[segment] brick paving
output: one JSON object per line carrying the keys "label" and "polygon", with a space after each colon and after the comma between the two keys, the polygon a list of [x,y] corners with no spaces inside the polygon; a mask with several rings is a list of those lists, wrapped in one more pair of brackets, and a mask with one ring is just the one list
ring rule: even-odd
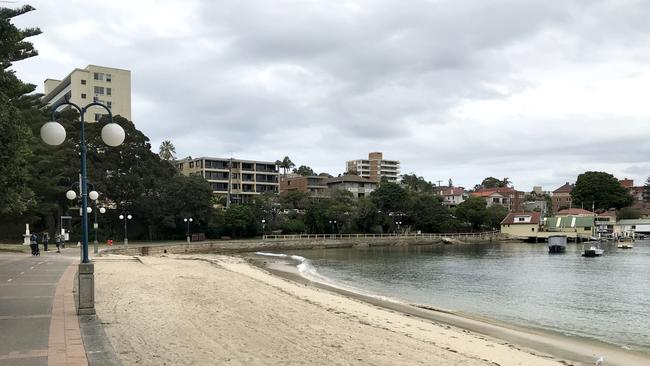
{"label": "brick paving", "polygon": [[58,283],[55,292],[53,302],[47,353],[48,361],[48,366],[77,366],[88,365],[88,362],[81,335],[78,317],[76,313],[75,301],[73,292],[74,278],[76,271],[77,263],[73,263],[68,266]]}

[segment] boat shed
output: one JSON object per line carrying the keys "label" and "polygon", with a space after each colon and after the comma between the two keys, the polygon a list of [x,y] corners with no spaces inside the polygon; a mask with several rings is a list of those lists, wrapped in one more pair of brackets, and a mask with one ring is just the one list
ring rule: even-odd
{"label": "boat shed", "polygon": [[572,232],[576,233],[578,237],[589,237],[593,235],[594,225],[594,216],[565,216],[559,217],[555,216],[553,217],[544,218],[542,222],[542,230],[549,232]]}
{"label": "boat shed", "polygon": [[623,237],[632,236],[633,233],[637,233],[650,234],[650,219],[626,219],[617,221],[614,227],[614,232],[616,236]]}

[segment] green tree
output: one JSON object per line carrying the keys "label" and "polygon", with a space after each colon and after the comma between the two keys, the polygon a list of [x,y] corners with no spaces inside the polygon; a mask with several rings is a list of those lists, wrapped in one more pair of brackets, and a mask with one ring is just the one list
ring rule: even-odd
{"label": "green tree", "polygon": [[306,206],[308,198],[308,194],[301,191],[293,190],[286,193],[286,195],[281,196],[280,200],[284,207],[288,208],[299,209],[304,209]]}
{"label": "green tree", "polygon": [[257,232],[257,224],[253,212],[250,207],[246,205],[237,204],[235,205],[231,205],[226,211],[224,221],[226,228],[230,234],[231,237],[235,238],[251,236]]}
{"label": "green tree", "polygon": [[455,211],[456,217],[459,221],[469,224],[472,230],[479,229],[486,222],[487,216],[486,201],[481,197],[469,197],[469,198],[457,206]]}
{"label": "green tree", "polygon": [[626,207],[621,209],[620,209],[617,214],[617,218],[618,220],[629,219],[638,219],[642,216],[639,210],[635,208],[631,207]]}
{"label": "green tree", "polygon": [[408,197],[407,191],[395,183],[389,182],[384,182],[375,190],[370,195],[370,197],[379,210],[386,214],[405,211],[406,206],[406,201]]}
{"label": "green tree", "polygon": [[359,199],[356,206],[356,210],[354,219],[355,229],[364,233],[381,233],[382,231],[381,225],[382,221],[382,216],[374,202],[370,199],[365,197]]}
{"label": "green tree", "polygon": [[618,209],[629,206],[633,203],[633,199],[628,190],[621,186],[618,180],[611,174],[604,172],[600,172],[588,171],[578,176],[576,183],[571,193],[572,200],[575,206],[593,207],[597,210],[607,210],[611,208]]}
{"label": "green tree", "polygon": [[293,169],[293,173],[298,174],[302,176],[314,176],[316,175],[314,171],[310,167],[305,165],[302,165],[297,168],[298,169]]}
{"label": "green tree", "polygon": [[429,193],[416,195],[412,197],[412,205],[408,216],[413,218],[413,225],[415,229],[430,233],[449,232],[456,230],[456,223],[449,209],[442,205],[441,199],[436,195]]}
{"label": "green tree", "polygon": [[159,150],[159,154],[160,158],[167,161],[174,160],[176,159],[176,152],[175,147],[171,141],[169,140],[164,140],[160,145]]}
{"label": "green tree", "polygon": [[503,206],[499,205],[492,205],[486,209],[486,219],[485,224],[492,229],[499,229],[501,221],[508,215],[508,209]]}
{"label": "green tree", "polygon": [[33,202],[33,192],[28,186],[28,177],[27,160],[31,150],[29,146],[31,141],[30,133],[26,119],[30,115],[40,115],[38,108],[40,104],[37,95],[28,95],[35,90],[35,86],[21,82],[15,75],[14,71],[9,70],[13,62],[36,56],[37,52],[31,43],[24,39],[42,33],[38,28],[17,29],[11,22],[13,18],[33,10],[32,6],[26,5],[18,9],[0,8],[0,157],[0,214],[23,214]]}
{"label": "green tree", "polygon": [[427,181],[422,177],[417,176],[414,172],[411,174],[405,174],[401,176],[401,180],[403,185],[409,190],[415,192],[433,192],[434,186],[432,183]]}
{"label": "green tree", "polygon": [[650,176],[649,176],[646,181],[644,186],[643,197],[643,201],[647,203],[648,202],[650,202]]}
{"label": "green tree", "polygon": [[507,177],[500,180],[494,177],[488,177],[483,180],[481,184],[476,186],[476,187],[488,189],[495,188],[500,188],[507,187],[512,182]]}

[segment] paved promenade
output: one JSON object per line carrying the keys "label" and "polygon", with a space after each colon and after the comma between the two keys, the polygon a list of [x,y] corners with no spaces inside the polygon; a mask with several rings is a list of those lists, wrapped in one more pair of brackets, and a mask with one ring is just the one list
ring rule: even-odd
{"label": "paved promenade", "polygon": [[47,365],[53,366],[64,365],[88,365],[80,331],[79,320],[76,314],[73,290],[75,274],[79,260],[79,251],[76,247],[63,250],[60,254],[55,251],[44,252],[41,248],[41,256],[33,257],[26,253],[0,253],[0,366]]}

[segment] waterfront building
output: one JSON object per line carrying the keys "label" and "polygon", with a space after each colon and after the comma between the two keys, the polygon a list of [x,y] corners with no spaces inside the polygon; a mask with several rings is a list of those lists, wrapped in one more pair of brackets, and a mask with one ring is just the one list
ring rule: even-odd
{"label": "waterfront building", "polygon": [[518,191],[510,187],[499,187],[497,188],[489,188],[476,190],[475,192],[471,193],[472,196],[485,198],[486,202],[486,207],[490,207],[493,205],[500,205],[506,207],[509,211],[514,212],[522,211],[525,198],[525,193],[522,191]]}
{"label": "waterfront building", "polygon": [[563,209],[572,207],[572,203],[571,192],[574,186],[567,181],[564,185],[558,188],[552,192],[551,200],[552,204],[552,211],[557,212]]}
{"label": "waterfront building", "polygon": [[390,182],[397,182],[400,174],[400,162],[396,160],[383,160],[383,152],[371,152],[367,159],[350,160],[346,162],[346,173],[352,173],[378,183],[383,178]]}
{"label": "waterfront building", "polygon": [[295,174],[290,174],[286,176],[280,176],[279,191],[281,195],[285,195],[291,191],[298,191],[308,193],[313,197],[325,197],[327,194],[328,187],[326,183],[328,176],[303,176]]}
{"label": "waterfront building", "polygon": [[544,231],[555,233],[572,233],[576,237],[586,239],[590,238],[596,234],[595,227],[595,217],[593,216],[556,216],[544,218],[542,225]]}
{"label": "waterfront building", "polygon": [[351,192],[355,198],[359,198],[366,197],[377,188],[377,183],[366,178],[354,175],[347,175],[343,176],[325,179],[325,182],[330,190],[341,189]]}
{"label": "waterfront building", "polygon": [[505,217],[500,224],[501,228],[501,233],[521,238],[536,237],[540,229],[541,219],[541,212],[512,212]]}
{"label": "waterfront building", "polygon": [[463,187],[436,187],[435,189],[437,194],[442,198],[442,204],[450,208],[455,207],[466,200],[469,195],[464,189]]}
{"label": "waterfront building", "polygon": [[[127,70],[95,65],[89,65],[83,69],[76,68],[69,74],[61,80],[47,78],[44,83],[44,95],[42,99],[48,106],[55,105],[67,100],[82,107],[94,101],[100,102],[108,107],[114,116],[119,115],[131,121],[131,72]],[[99,107],[92,107],[86,113],[84,119],[89,122],[98,121],[106,111]]]}
{"label": "waterfront building", "polygon": [[201,157],[196,159],[188,158],[175,161],[176,166],[181,173],[185,175],[198,174],[205,178],[212,186],[213,192],[217,195],[226,197],[227,204],[248,202],[253,196],[268,192],[278,193],[279,181],[278,167],[274,162],[266,161],[242,160],[229,158]]}

